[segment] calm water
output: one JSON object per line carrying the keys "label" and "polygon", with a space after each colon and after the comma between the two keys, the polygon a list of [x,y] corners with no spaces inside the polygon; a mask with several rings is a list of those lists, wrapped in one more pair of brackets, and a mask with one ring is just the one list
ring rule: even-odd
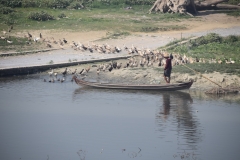
{"label": "calm water", "polygon": [[170,159],[235,160],[240,159],[240,142],[239,138],[240,132],[240,106],[237,102],[220,100],[220,99],[205,98],[199,94],[183,92],[155,92],[108,90],[83,88],[70,81],[69,76],[64,83],[56,82],[55,83],[43,82],[43,78],[48,78],[47,76],[39,75],[8,78],[0,78],[0,160],[7,160],[85,160],[125,160],[130,159],[149,160]]}

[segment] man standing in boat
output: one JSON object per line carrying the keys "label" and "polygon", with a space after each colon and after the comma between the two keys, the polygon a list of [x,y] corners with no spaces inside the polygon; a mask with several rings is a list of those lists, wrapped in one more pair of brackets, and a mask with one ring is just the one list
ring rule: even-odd
{"label": "man standing in boat", "polygon": [[166,58],[166,62],[164,68],[164,78],[166,82],[166,83],[170,83],[170,78],[171,80],[170,75],[171,77],[172,63],[171,62],[173,58],[172,54],[168,55],[166,52],[164,55],[164,58]]}

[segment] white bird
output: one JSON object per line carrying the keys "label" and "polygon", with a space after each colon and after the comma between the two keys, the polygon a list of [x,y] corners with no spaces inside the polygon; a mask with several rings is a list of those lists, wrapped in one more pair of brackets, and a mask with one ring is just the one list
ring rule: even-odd
{"label": "white bird", "polygon": [[115,49],[118,53],[121,52],[121,47],[120,49],[117,45],[115,48]]}
{"label": "white bird", "polygon": [[97,69],[97,75],[99,75],[100,71],[100,69]]}
{"label": "white bird", "polygon": [[48,72],[49,76],[52,76],[53,74],[53,68],[52,71]]}
{"label": "white bird", "polygon": [[34,42],[37,42],[41,39],[38,37],[34,37],[33,41],[34,39]]}
{"label": "white bird", "polygon": [[7,40],[7,43],[11,43],[9,44],[13,43],[13,41]]}
{"label": "white bird", "polygon": [[235,63],[234,59],[233,61],[231,57],[230,59],[230,63]]}
{"label": "white bird", "polygon": [[4,30],[2,31],[5,36],[7,32]]}
{"label": "white bird", "polygon": [[60,81],[61,83],[65,81],[64,76]]}

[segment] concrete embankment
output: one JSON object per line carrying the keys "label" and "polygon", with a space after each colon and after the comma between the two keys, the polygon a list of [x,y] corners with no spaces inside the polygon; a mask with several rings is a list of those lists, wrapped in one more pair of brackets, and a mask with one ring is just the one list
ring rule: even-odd
{"label": "concrete embankment", "polygon": [[9,56],[15,56],[19,55],[32,54],[42,52],[47,52],[55,50],[60,50],[57,48],[49,48],[49,49],[35,50],[28,51],[14,52],[1,53],[0,56],[0,57]]}
{"label": "concrete embankment", "polygon": [[17,75],[24,75],[37,73],[46,71],[46,70],[58,68],[63,67],[67,67],[76,65],[80,65],[82,64],[98,62],[107,61],[121,59],[123,59],[131,57],[130,55],[128,56],[121,56],[109,58],[96,59],[90,60],[86,60],[71,62],[66,62],[50,64],[37,65],[16,67],[2,68],[0,68],[0,77],[12,76]]}

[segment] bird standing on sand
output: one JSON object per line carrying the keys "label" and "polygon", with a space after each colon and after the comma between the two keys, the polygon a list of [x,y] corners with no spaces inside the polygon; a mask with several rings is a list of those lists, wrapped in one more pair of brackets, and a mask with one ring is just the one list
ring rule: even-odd
{"label": "bird standing on sand", "polygon": [[77,69],[75,69],[72,73],[72,74],[76,74]]}
{"label": "bird standing on sand", "polygon": [[118,63],[117,65],[117,69],[120,69],[122,64],[123,63]]}
{"label": "bird standing on sand", "polygon": [[87,68],[85,68],[86,72],[88,73],[89,72],[91,67],[90,66]]}
{"label": "bird standing on sand", "polygon": [[28,31],[28,37],[31,38],[32,38],[32,36]]}
{"label": "bird standing on sand", "polygon": [[66,43],[67,43],[67,41],[64,37],[63,39],[63,42]]}
{"label": "bird standing on sand", "polygon": [[112,65],[114,69],[115,67],[115,70],[117,66],[117,62],[113,62]]}
{"label": "bird standing on sand", "polygon": [[52,76],[53,74],[53,68],[52,71],[48,72],[49,76]]}
{"label": "bird standing on sand", "polygon": [[99,75],[100,71],[100,69],[97,69],[97,75]]}
{"label": "bird standing on sand", "polygon": [[84,69],[83,69],[78,73],[81,75],[83,73]]}
{"label": "bird standing on sand", "polygon": [[53,46],[51,44],[47,43],[47,47],[51,48]]}
{"label": "bird standing on sand", "polygon": [[64,71],[61,73],[65,76],[67,73],[67,69],[66,67],[65,71]]}
{"label": "bird standing on sand", "polygon": [[111,64],[108,70],[109,70],[110,73],[112,71],[113,67]]}
{"label": "bird standing on sand", "polygon": [[11,43],[9,44],[13,43],[13,41],[7,40],[7,43]]}

